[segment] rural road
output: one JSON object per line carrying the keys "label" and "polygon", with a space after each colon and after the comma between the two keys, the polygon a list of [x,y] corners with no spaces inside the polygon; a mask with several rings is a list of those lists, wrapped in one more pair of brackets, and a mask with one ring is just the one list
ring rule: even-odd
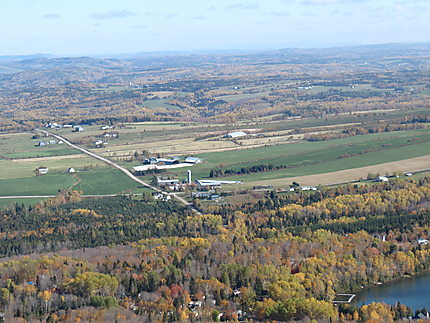
{"label": "rural road", "polygon": [[121,171],[130,178],[136,182],[148,188],[157,192],[169,195],[177,200],[181,203],[189,208],[197,214],[201,215],[201,212],[194,208],[191,203],[188,202],[183,198],[172,193],[168,193],[163,191],[158,188],[147,183],[135,176],[130,171],[108,159],[98,155],[86,149],[80,147],[72,143],[66,138],[50,132],[40,129],[35,130],[62,141],[67,145],[82,152],[83,153],[99,160]]}

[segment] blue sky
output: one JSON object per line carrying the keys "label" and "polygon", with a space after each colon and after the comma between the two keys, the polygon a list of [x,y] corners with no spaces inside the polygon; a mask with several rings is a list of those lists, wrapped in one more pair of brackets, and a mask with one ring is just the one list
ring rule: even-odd
{"label": "blue sky", "polygon": [[233,49],[267,49],[293,47],[324,47],[337,45],[366,44],[397,42],[430,42],[430,0],[242,0],[139,0],[0,0],[0,55],[40,53],[50,53],[58,55],[86,55],[128,53],[156,51],[218,50]]}

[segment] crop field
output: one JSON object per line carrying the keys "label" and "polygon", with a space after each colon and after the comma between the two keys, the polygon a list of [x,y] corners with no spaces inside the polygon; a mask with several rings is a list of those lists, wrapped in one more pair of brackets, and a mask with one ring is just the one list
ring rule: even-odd
{"label": "crop field", "polygon": [[[216,173],[213,178],[244,181],[244,187],[268,184],[285,187],[295,180],[305,184],[327,184],[366,177],[368,173],[391,173],[395,170],[408,171],[426,169],[430,154],[430,128],[376,133],[314,142],[304,140],[304,135],[340,134],[343,129],[372,121],[396,119],[405,116],[429,114],[426,110],[403,111],[385,110],[333,116],[323,118],[275,120],[266,117],[248,121],[228,124],[217,123],[207,124],[195,122],[147,122],[124,124],[113,129],[102,130],[100,125],[84,126],[84,132],[74,132],[69,128],[51,130],[79,145],[110,159],[129,169],[142,163],[142,151],[150,155],[175,156],[196,156],[203,159],[203,163],[187,168],[167,170],[161,174],[185,179],[187,169],[192,169],[193,179],[208,178],[212,170],[229,174],[222,176]],[[51,195],[63,189],[81,190],[85,194],[109,194],[125,192],[135,193],[143,191],[137,184],[117,170],[110,168],[102,162],[63,145],[35,146],[39,139],[31,139],[36,133],[0,134],[0,196],[20,196]],[[249,136],[233,140],[222,138],[225,133],[239,130],[247,132]],[[34,170],[40,166],[49,167],[49,174],[36,177]],[[94,148],[94,141],[102,139],[108,142],[103,148]],[[119,138],[103,138],[103,133],[118,132]],[[271,165],[273,170],[254,170],[261,165]],[[67,174],[69,166],[79,171],[74,174]],[[148,183],[153,175],[149,174],[143,177]]]}
{"label": "crop field", "polygon": [[[135,183],[116,169],[112,169],[100,161],[86,155],[65,145],[50,145],[43,147],[36,147],[34,143],[39,141],[32,139],[33,133],[20,133],[18,134],[8,134],[0,135],[0,196],[36,196],[55,195],[60,190],[72,188],[82,190],[84,194],[110,194],[135,189]],[[41,176],[36,176],[35,170],[39,167],[49,167],[49,173]],[[20,202],[21,198],[16,200],[0,200],[2,206],[15,202]],[[69,168],[73,168],[79,172],[74,174],[66,173]],[[29,202],[34,203],[33,198]],[[48,137],[44,140],[53,139]]]}
{"label": "crop field", "polygon": [[132,190],[137,187],[137,183],[130,179],[117,169],[108,168],[104,168],[94,171],[86,171],[76,174],[76,177],[79,178],[79,183],[72,188],[75,190],[83,191],[86,194],[93,195],[97,195],[118,193],[125,192],[129,190]]}
{"label": "crop field", "polygon": [[[230,169],[238,171],[242,168],[258,165],[284,165],[288,168],[267,172],[245,174],[238,176],[229,176],[224,178],[228,179],[261,184],[265,181],[269,181],[274,179],[325,173],[387,163],[415,157],[430,155],[430,130],[405,131],[367,135],[317,142],[302,142],[245,150],[204,154],[199,155],[205,162],[192,168],[194,176],[200,178],[208,177],[211,169]],[[185,176],[185,170],[179,172]]]}

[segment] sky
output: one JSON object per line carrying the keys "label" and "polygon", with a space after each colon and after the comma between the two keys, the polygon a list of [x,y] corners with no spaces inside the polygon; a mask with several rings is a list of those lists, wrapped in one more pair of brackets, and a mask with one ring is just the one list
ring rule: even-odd
{"label": "sky", "polygon": [[430,42],[430,0],[229,0],[43,0],[0,0],[0,55],[18,55],[42,53],[66,56],[87,55],[108,55],[143,52],[166,51],[230,50],[234,49],[259,50],[295,47],[323,47],[401,42]]}

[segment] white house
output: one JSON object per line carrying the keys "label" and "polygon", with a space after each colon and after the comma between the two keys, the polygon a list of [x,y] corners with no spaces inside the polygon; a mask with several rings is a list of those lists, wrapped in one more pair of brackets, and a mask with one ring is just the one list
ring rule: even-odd
{"label": "white house", "polygon": [[75,173],[76,171],[74,168],[70,167],[67,171],[67,173]]}

